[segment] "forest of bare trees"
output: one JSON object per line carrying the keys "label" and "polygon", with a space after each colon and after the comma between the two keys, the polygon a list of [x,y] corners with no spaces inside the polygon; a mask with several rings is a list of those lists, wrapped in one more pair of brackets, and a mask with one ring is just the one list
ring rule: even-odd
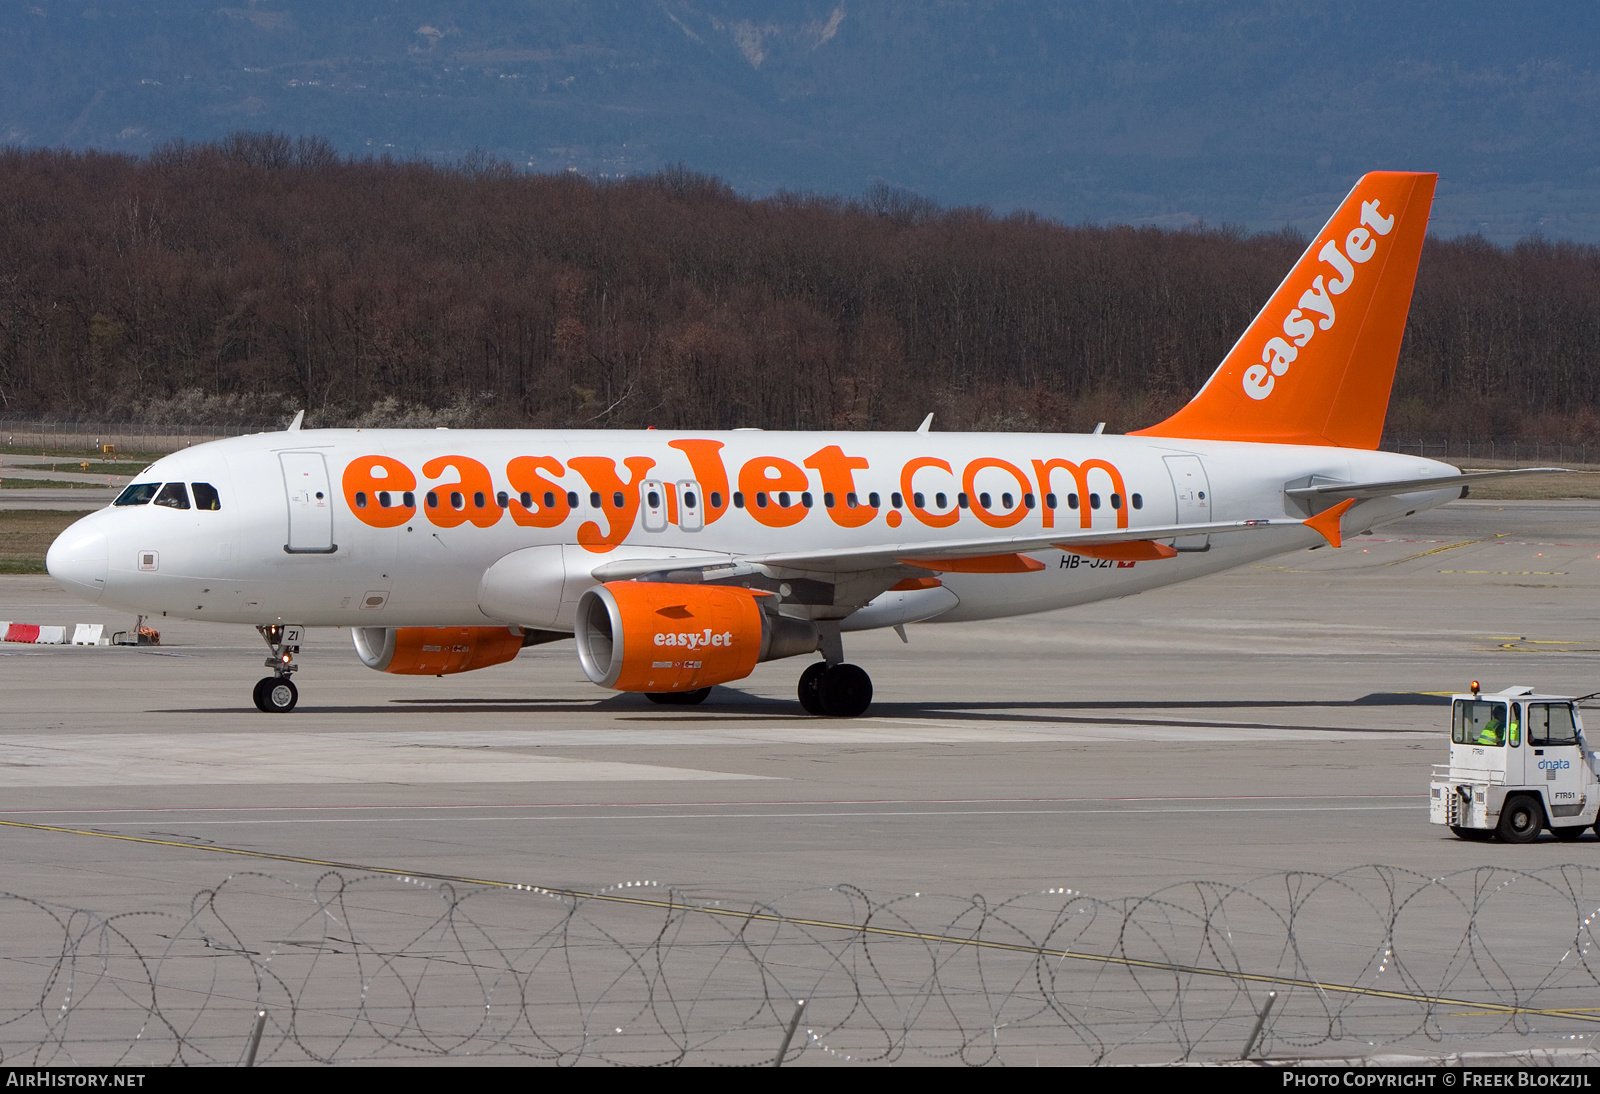
{"label": "forest of bare trees", "polygon": [[[456,165],[340,159],[322,140],[240,133],[218,144],[164,146],[148,157],[0,149],[0,414],[115,421],[236,423],[269,420],[305,406],[309,424],[908,428],[934,410],[943,429],[1131,429],[1160,419],[1198,388],[1305,246],[1298,234],[1079,227],[976,209],[947,209],[881,185],[855,201],[805,195],[745,200],[717,180],[682,169],[621,181],[523,174],[475,157]],[[1424,252],[1388,425],[1391,432],[1582,441],[1600,439],[1600,249],[1532,240],[1507,250],[1466,239],[1428,244]]]}

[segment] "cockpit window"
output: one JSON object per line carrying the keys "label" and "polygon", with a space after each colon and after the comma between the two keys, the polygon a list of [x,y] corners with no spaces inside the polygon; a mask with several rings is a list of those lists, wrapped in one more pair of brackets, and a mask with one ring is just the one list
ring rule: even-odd
{"label": "cockpit window", "polygon": [[191,484],[196,509],[215,511],[220,509],[220,495],[214,486],[208,483],[197,483]]}
{"label": "cockpit window", "polygon": [[154,504],[173,508],[186,510],[190,508],[188,493],[183,482],[167,483],[157,495],[154,500]]}
{"label": "cockpit window", "polygon": [[136,483],[127,487],[116,499],[113,504],[117,506],[128,506],[148,504],[154,497],[160,488],[161,483]]}

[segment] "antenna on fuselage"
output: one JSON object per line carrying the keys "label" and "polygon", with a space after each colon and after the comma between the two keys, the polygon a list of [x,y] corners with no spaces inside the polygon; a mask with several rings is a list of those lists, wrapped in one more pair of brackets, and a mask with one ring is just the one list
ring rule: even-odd
{"label": "antenna on fuselage", "polygon": [[934,416],[934,412],[929,412],[917,429],[916,433],[923,434],[929,433]]}
{"label": "antenna on fuselage", "polygon": [[290,424],[287,427],[286,432],[293,432],[300,431],[303,419],[306,411],[303,409],[296,413]]}

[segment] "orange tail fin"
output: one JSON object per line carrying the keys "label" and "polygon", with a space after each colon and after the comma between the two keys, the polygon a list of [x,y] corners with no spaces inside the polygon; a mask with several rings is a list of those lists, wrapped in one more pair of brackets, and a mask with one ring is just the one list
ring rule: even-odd
{"label": "orange tail fin", "polygon": [[1437,177],[1433,174],[1374,172],[1361,179],[1199,393],[1172,417],[1135,435],[1319,445],[1375,449],[1379,444]]}

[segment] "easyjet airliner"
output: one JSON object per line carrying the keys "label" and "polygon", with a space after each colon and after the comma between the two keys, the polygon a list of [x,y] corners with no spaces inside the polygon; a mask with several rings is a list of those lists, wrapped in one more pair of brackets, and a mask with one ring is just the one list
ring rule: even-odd
{"label": "easyjet airliner", "polygon": [[598,685],[686,705],[776,657],[814,657],[799,676],[799,703],[813,715],[858,716],[871,704],[871,679],[844,658],[845,632],[1032,613],[1135,593],[1341,538],[1461,496],[1472,475],[1435,461],[1377,451],[1435,184],[1435,175],[1383,172],[1363,177],[1195,398],[1166,421],[1129,435],[989,434],[879,433],[299,429],[222,440],[158,459],[108,507],[73,524],[49,549],[48,570],[67,591],[106,606],[149,615],[256,625],[272,650],[254,698],[261,711],[286,712],[296,706],[295,659],[304,626],[349,626],[361,661],[387,673],[444,675],[510,661],[524,646],[573,636],[582,670]]}

